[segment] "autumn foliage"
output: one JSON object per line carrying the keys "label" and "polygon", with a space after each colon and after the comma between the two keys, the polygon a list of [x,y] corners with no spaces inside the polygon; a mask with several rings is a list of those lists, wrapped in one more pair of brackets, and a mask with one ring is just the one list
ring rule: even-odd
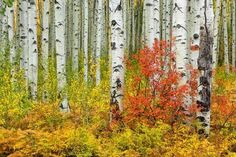
{"label": "autumn foliage", "polygon": [[[202,139],[189,125],[183,124],[182,106],[186,93],[194,97],[196,96],[197,87],[196,78],[198,74],[196,69],[191,71],[191,77],[187,85],[179,85],[180,75],[175,69],[174,64],[175,57],[173,52],[169,52],[170,48],[165,42],[156,42],[153,49],[145,48],[135,55],[127,64],[127,70],[124,106],[124,111],[121,115],[121,123],[124,125],[114,125],[114,127],[109,128],[110,94],[109,78],[110,72],[106,68],[102,69],[104,78],[100,85],[95,87],[87,87],[83,82],[83,73],[79,78],[75,77],[71,78],[71,83],[68,87],[68,98],[70,103],[71,113],[62,113],[58,108],[59,100],[55,99],[56,94],[52,94],[49,98],[50,102],[35,102],[29,99],[29,95],[25,90],[24,74],[23,71],[16,74],[17,84],[17,88],[13,88],[9,64],[5,62],[0,62],[0,156],[18,157],[45,156],[65,157],[72,156],[80,156],[87,157],[94,156],[104,157],[111,156],[117,157],[121,156],[128,157],[140,156],[161,157],[165,157],[174,156],[178,157],[205,156],[215,157],[222,156],[236,156],[236,134],[235,130],[236,118],[235,106],[236,100],[235,88],[236,84],[236,73],[226,74],[224,70],[218,68],[214,79],[214,83],[212,87],[211,128],[210,137]],[[57,80],[56,75],[52,75],[50,81],[51,84]],[[49,85],[49,91],[54,91],[54,85]],[[39,90],[43,86],[39,85]]]}
{"label": "autumn foliage", "polygon": [[150,124],[155,124],[156,120],[160,119],[172,125],[176,120],[176,119],[181,117],[183,109],[182,107],[185,95],[188,93],[188,89],[189,85],[180,85],[178,81],[182,78],[180,74],[175,68],[174,62],[175,58],[174,52],[170,51],[170,46],[166,42],[162,41],[156,41],[152,49],[146,47],[137,54],[133,56],[133,61],[128,63],[128,68],[132,79],[131,84],[126,95],[125,103],[126,107],[127,114],[125,118],[128,123],[139,122]]}

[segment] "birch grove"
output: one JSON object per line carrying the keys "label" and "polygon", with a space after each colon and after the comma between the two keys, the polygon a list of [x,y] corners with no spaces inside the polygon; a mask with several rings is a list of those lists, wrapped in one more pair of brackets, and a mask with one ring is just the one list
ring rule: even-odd
{"label": "birch grove", "polygon": [[[0,82],[7,77],[5,73],[9,74],[11,84],[9,88],[14,92],[25,91],[26,95],[18,100],[18,106],[29,103],[42,104],[52,103],[57,105],[58,110],[66,115],[83,112],[76,121],[88,125],[94,121],[95,114],[108,113],[102,119],[106,119],[110,130],[115,122],[125,126],[131,124],[133,116],[142,122],[144,121],[151,125],[161,120],[172,127],[177,120],[186,123],[184,119],[188,119],[187,126],[195,128],[200,135],[210,136],[210,132],[217,126],[211,113],[216,108],[220,111],[225,106],[216,106],[220,101],[234,104],[234,89],[221,85],[228,82],[222,79],[234,77],[236,60],[236,0],[118,0],[55,0],[10,0],[8,1],[0,1],[0,60]],[[223,127],[227,127],[235,111],[228,112],[230,107],[225,107],[228,114]],[[152,82],[158,83],[164,78],[165,87],[161,86],[156,92],[152,91],[153,87]],[[162,107],[162,98],[172,102]],[[160,97],[163,91],[169,92],[170,89],[172,98],[165,92],[165,98]],[[7,92],[0,91],[0,98],[4,99]],[[161,119],[170,115],[173,116],[169,120]],[[183,86],[188,89],[182,89],[181,94],[177,92]],[[230,97],[228,99],[222,96],[224,92]],[[109,110],[99,110],[105,105]],[[157,57],[161,58],[161,62],[157,64]],[[173,109],[164,112],[165,107]],[[180,106],[172,105],[180,101]],[[153,57],[154,52],[160,56]],[[97,110],[92,112],[94,105]],[[127,118],[130,123],[125,125]],[[96,95],[96,99],[89,98]],[[80,111],[75,110],[82,106]],[[141,118],[148,117],[145,121]],[[236,83],[232,83],[228,86],[232,86]],[[18,97],[22,96],[17,93]]]}

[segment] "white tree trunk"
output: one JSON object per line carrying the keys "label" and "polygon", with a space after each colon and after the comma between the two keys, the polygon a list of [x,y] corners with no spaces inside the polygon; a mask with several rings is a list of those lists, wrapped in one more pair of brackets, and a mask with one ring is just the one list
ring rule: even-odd
{"label": "white tree trunk", "polygon": [[49,51],[50,55],[49,53],[50,58],[54,58],[53,55],[53,54],[55,51],[55,42],[56,44],[55,39],[55,8],[54,10],[55,6],[55,0],[50,0],[50,4],[49,19]]}
{"label": "white tree trunk", "polygon": [[161,23],[162,21],[161,26],[162,30],[160,31],[162,31],[161,36],[162,36],[162,40],[166,40],[166,12],[167,6],[166,8],[167,3],[166,5],[167,1],[168,0],[162,0],[161,3],[161,9],[160,9],[162,13]]}
{"label": "white tree trunk", "polygon": [[219,33],[219,29],[218,29],[220,21],[221,5],[221,0],[217,0],[216,2],[216,6],[214,20],[214,31],[213,29],[214,37],[213,53],[213,68],[215,69],[217,65],[218,61],[217,54],[218,48],[219,44],[218,46]]}
{"label": "white tree trunk", "polygon": [[131,0],[131,7],[130,5],[131,9],[130,7],[131,15],[130,13],[131,19],[131,26],[132,36],[131,41],[132,39],[131,44],[132,48],[131,51],[134,52],[135,51],[135,47],[136,33],[137,33],[136,30],[135,15],[135,4],[134,0]]}
{"label": "white tree trunk", "polygon": [[232,3],[232,65],[235,69],[236,65],[236,2],[233,0]]}
{"label": "white tree trunk", "polygon": [[65,27],[66,9],[66,2],[63,0],[57,0],[55,4],[55,19],[56,37],[56,54],[57,66],[57,70],[58,88],[59,96],[62,97],[62,102],[60,106],[61,111],[66,112],[67,112],[70,110],[66,94],[64,93],[63,92],[63,91],[65,88],[67,82],[66,77],[66,49],[65,44],[66,46],[65,35]]}
{"label": "white tree trunk", "polygon": [[171,26],[171,19],[172,15],[171,17],[172,12],[171,11],[173,2],[171,1],[173,0],[166,0],[166,13],[165,11],[166,17],[166,41],[168,41],[168,44],[170,42],[171,38],[171,31],[172,33]]}
{"label": "white tree trunk", "polygon": [[[2,31],[3,25],[2,20],[3,16],[4,15],[0,14],[0,45],[1,45],[3,37]],[[1,7],[0,6],[0,8],[1,8]]]}
{"label": "white tree trunk", "polygon": [[3,16],[2,19],[2,33],[1,31],[2,35],[2,45],[5,46],[6,46],[8,38],[8,22],[6,21],[8,21],[6,12],[3,13],[5,14],[1,16]]}
{"label": "white tree trunk", "polygon": [[86,84],[88,81],[88,2],[87,0],[83,0],[83,11],[84,9],[83,14],[84,12],[83,16],[84,20],[82,21],[84,22],[83,27],[84,28],[83,35],[83,44],[84,60],[84,80]]}
{"label": "white tree trunk", "polygon": [[190,54],[190,62],[194,70],[196,70],[198,69],[198,65],[197,61],[199,56],[200,46],[200,30],[201,22],[203,22],[204,16],[204,0],[193,0],[193,4],[191,9],[193,10],[193,18],[191,32],[191,37]]}
{"label": "white tree trunk", "polygon": [[186,28],[187,18],[186,12],[187,14],[187,1],[178,0],[174,0],[173,11],[173,36],[175,39],[175,46],[173,50],[176,54],[176,67],[179,72],[182,73],[182,78],[180,82],[181,86],[182,85],[186,84],[187,80],[186,73],[186,64],[188,61],[187,43],[187,32]]}
{"label": "white tree trunk", "polygon": [[145,45],[146,45],[150,48],[154,47],[153,46],[154,41],[155,37],[154,26],[154,14],[153,16],[154,7],[153,0],[144,0],[144,18],[145,22],[144,23],[145,31],[144,35],[145,35],[144,39],[145,41]]}
{"label": "white tree trunk", "polygon": [[28,72],[29,68],[29,49],[28,34],[29,36],[28,27],[28,6],[29,4],[27,0],[22,0],[20,4],[20,45],[22,49],[22,56],[21,65],[23,69],[24,67],[25,73],[25,77],[27,85],[28,87],[28,80],[29,76]]}
{"label": "white tree trunk", "polygon": [[[193,0],[193,2],[191,6],[192,14],[191,26],[190,30],[191,28],[190,49],[190,63],[193,69],[194,73],[196,72],[200,72],[198,70],[198,61],[200,50],[200,28],[204,19],[204,7],[205,5],[204,0]],[[195,95],[191,96],[191,103],[196,103],[199,98],[199,92],[196,92],[196,97]],[[200,73],[198,73],[197,80],[198,86],[200,86],[200,77],[199,79]],[[195,89],[189,89],[192,90],[197,90]]]}
{"label": "white tree trunk", "polygon": [[197,113],[197,120],[198,118],[201,124],[201,128],[199,130],[199,134],[204,134],[208,135],[210,130],[210,114],[211,98],[211,94],[212,64],[213,41],[213,24],[214,20],[213,5],[212,0],[204,0],[204,17],[202,22],[201,23],[200,52],[198,60],[198,67],[200,75],[200,83],[198,87],[198,91],[199,95],[197,102],[197,104],[200,110]]}
{"label": "white tree trunk", "polygon": [[228,19],[227,10],[227,5],[226,1],[223,1],[223,9],[222,7],[223,11],[222,15],[223,17],[223,25],[224,41],[224,64],[226,67],[226,72],[229,73],[229,51],[228,47],[229,49],[228,40],[228,34],[227,23]]}
{"label": "white tree trunk", "polygon": [[78,64],[79,58],[78,60],[79,48],[79,44],[80,30],[79,23],[80,23],[79,19],[81,18],[79,18],[80,12],[80,0],[74,0],[73,3],[73,44],[72,61],[72,68],[73,72],[78,72],[78,68],[79,62]]}
{"label": "white tree trunk", "polygon": [[117,112],[122,112],[123,110],[123,105],[122,101],[123,97],[124,79],[124,50],[124,32],[122,15],[122,11],[121,0],[111,0],[110,3],[110,7],[111,15],[110,13],[111,29],[111,53],[110,51],[112,64],[111,63],[112,68],[111,85],[111,111],[110,120],[114,119],[113,115]]}
{"label": "white tree trunk", "polygon": [[48,74],[49,70],[48,67],[49,59],[48,61],[49,53],[49,9],[50,5],[49,4],[49,0],[44,0],[43,3],[43,19],[42,38],[42,58],[43,74],[43,80],[44,80],[43,84],[45,88],[42,89],[44,89],[43,94],[43,99],[45,102],[48,96],[47,91],[45,85],[46,82],[48,78]]}
{"label": "white tree trunk", "polygon": [[98,85],[100,83],[101,79],[101,73],[100,64],[101,48],[102,35],[103,29],[102,31],[103,27],[103,20],[102,16],[103,16],[102,12],[103,4],[103,0],[98,0],[97,17],[97,23],[96,40],[96,84]]}
{"label": "white tree trunk", "polygon": [[155,0],[153,1],[154,7],[154,14],[153,12],[154,16],[154,28],[155,38],[158,40],[160,40],[160,25],[161,27],[160,22],[160,2],[159,0]]}
{"label": "white tree trunk", "polygon": [[[176,68],[179,73],[180,73],[182,78],[180,79],[179,84],[180,85],[184,85],[188,83],[188,74],[186,67],[188,65],[189,61],[189,53],[187,50],[187,5],[187,1],[178,0],[174,0],[173,4],[173,38],[175,39],[174,43],[173,52],[177,53],[176,54]],[[187,113],[188,115],[189,107],[191,104],[191,99],[189,94],[186,94],[184,99],[183,106],[186,111],[186,115]]]}
{"label": "white tree trunk", "polygon": [[130,15],[129,6],[128,7],[129,2],[128,1],[130,0],[123,0],[122,2],[122,6],[123,10],[122,8],[123,11],[122,16],[123,14],[123,19],[124,23],[123,24],[123,28],[125,28],[124,31],[124,35],[125,33],[124,38],[124,44],[125,44],[124,46],[126,50],[128,50],[130,45],[129,43],[130,31],[128,30],[130,22],[130,18],[131,19],[129,15]]}
{"label": "white tree trunk", "polygon": [[36,100],[37,96],[37,92],[38,74],[38,58],[37,39],[37,24],[36,5],[36,1],[34,0],[30,0],[29,3],[28,17],[29,37],[28,41],[29,43],[29,79],[29,83],[31,95],[34,100]]}
{"label": "white tree trunk", "polygon": [[[8,40],[10,47],[10,62],[13,66],[15,59],[14,43],[14,32],[13,28],[14,18],[14,13],[13,6],[11,7],[7,7],[6,10],[7,17],[8,21],[7,19],[8,29]],[[12,69],[12,73],[13,71],[15,69]]]}

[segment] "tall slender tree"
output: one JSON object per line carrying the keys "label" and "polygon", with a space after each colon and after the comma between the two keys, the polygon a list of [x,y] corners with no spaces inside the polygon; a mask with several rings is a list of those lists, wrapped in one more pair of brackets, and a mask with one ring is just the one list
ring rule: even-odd
{"label": "tall slender tree", "polygon": [[31,95],[34,100],[37,98],[37,93],[38,75],[38,57],[37,38],[37,21],[36,6],[36,2],[35,0],[31,0],[29,1],[28,14],[28,30],[29,36],[28,40],[29,44],[29,65],[29,83],[30,91]]}
{"label": "tall slender tree", "polygon": [[223,2],[222,10],[223,9],[222,13],[223,19],[223,25],[224,41],[224,64],[226,67],[226,72],[229,73],[229,51],[228,34],[228,30],[227,26],[228,28],[227,22],[228,24],[227,6],[227,4],[225,0]]}
{"label": "tall slender tree", "polygon": [[111,0],[110,3],[110,21],[111,21],[110,25],[111,29],[111,50],[110,52],[112,65],[111,63],[112,68],[111,81],[111,102],[110,120],[113,120],[119,111],[122,112],[123,110],[123,105],[122,101],[124,93],[123,94],[124,84],[124,69],[125,71],[124,62],[124,33],[122,13],[122,5],[121,0]]}
{"label": "tall slender tree", "polygon": [[236,2],[233,0],[232,3],[232,65],[235,69],[236,65]]}
{"label": "tall slender tree", "polygon": [[[180,72],[182,77],[180,81],[180,85],[184,85],[186,84],[188,79],[187,75],[187,71],[186,66],[188,62],[188,57],[189,59],[187,48],[187,5],[187,1],[178,0],[174,0],[173,11],[173,38],[175,38],[173,50],[176,54],[176,65],[177,71],[179,71]],[[187,109],[190,103],[188,98],[186,98],[183,106]]]}
{"label": "tall slender tree", "polygon": [[[47,81],[49,72],[48,66],[49,60],[48,61],[49,51],[49,0],[44,0],[43,3],[43,18],[42,23],[43,21],[42,34],[42,60],[43,72],[44,76],[43,77],[44,83],[42,84],[46,85],[45,82]],[[47,93],[46,88],[44,88],[43,95],[43,100],[45,101],[47,98]]]}
{"label": "tall slender tree", "polygon": [[219,27],[218,29],[220,21],[221,5],[221,0],[217,0],[216,2],[216,6],[214,20],[214,41],[213,45],[214,43],[213,48],[213,68],[216,68],[218,62],[217,53],[219,45],[218,43],[219,35]]}
{"label": "tall slender tree", "polygon": [[2,35],[2,45],[5,46],[7,45],[8,35],[8,20],[6,10],[4,13],[3,11],[2,20],[1,18],[2,26],[2,33],[1,31]]}
{"label": "tall slender tree", "polygon": [[103,0],[98,0],[97,15],[97,22],[96,39],[96,84],[98,85],[100,83],[101,79],[100,64],[101,48],[102,34],[103,22],[102,18]]}
{"label": "tall slender tree", "polygon": [[63,0],[57,0],[55,3],[55,15],[56,41],[56,50],[57,70],[58,88],[58,92],[61,99],[62,97],[62,101],[60,107],[60,108],[63,112],[67,112],[70,110],[68,101],[66,93],[62,91],[64,91],[67,83],[66,76],[66,46],[65,35],[66,31],[65,28],[66,8],[66,2]]}
{"label": "tall slender tree", "polygon": [[29,36],[28,27],[28,6],[29,4],[27,0],[22,0],[20,3],[20,21],[20,46],[22,50],[21,65],[20,63],[21,67],[25,70],[25,77],[28,87],[28,79],[29,61],[29,47],[28,34]]}
{"label": "tall slender tree", "polygon": [[154,40],[155,36],[154,29],[154,18],[153,13],[154,9],[153,0],[144,0],[144,37],[145,45],[146,45],[151,48],[152,47],[153,47]]}
{"label": "tall slender tree", "polygon": [[[194,72],[198,72],[198,60],[200,49],[200,30],[201,22],[203,22],[204,16],[204,0],[194,0],[191,7],[193,8],[191,8],[193,11],[193,15],[191,35],[190,55],[190,63],[192,67]],[[198,96],[198,92],[197,91],[197,95],[191,98],[193,104],[196,100],[197,101]],[[200,79],[198,78],[198,85]],[[199,75],[197,76],[199,77]]]}
{"label": "tall slender tree", "polygon": [[200,34],[200,52],[198,60],[198,67],[200,75],[200,79],[198,89],[199,96],[197,102],[197,104],[200,110],[197,113],[197,120],[198,118],[201,124],[201,128],[199,128],[199,134],[204,134],[208,135],[210,131],[210,118],[211,96],[211,91],[212,67],[213,61],[212,63],[213,43],[213,27],[214,19],[213,4],[212,0],[204,0],[204,16],[202,20],[200,30],[201,30]]}
{"label": "tall slender tree", "polygon": [[50,58],[53,58],[53,54],[55,50],[55,42],[56,44],[55,39],[55,0],[50,0],[49,16],[49,44],[48,42],[49,46],[49,54]]}
{"label": "tall slender tree", "polygon": [[88,39],[89,34],[88,23],[88,8],[89,10],[88,6],[88,2],[87,0],[83,0],[83,23],[84,21],[83,26],[83,44],[84,60],[84,80],[86,84],[88,81],[88,43],[89,37]]}
{"label": "tall slender tree", "polygon": [[158,0],[154,0],[153,4],[154,2],[154,14],[153,12],[154,16],[154,28],[155,38],[159,40],[160,40],[160,34],[161,36],[160,29],[160,25],[161,27],[160,20],[160,1]]}
{"label": "tall slender tree", "polygon": [[79,51],[80,29],[79,25],[80,21],[79,22],[80,18],[80,1],[78,0],[74,0],[73,3],[73,43],[72,60],[73,60],[72,65],[72,69],[74,72],[78,71],[78,65],[79,65],[78,61],[79,61],[78,57]]}
{"label": "tall slender tree", "polygon": [[14,11],[13,6],[8,6],[6,9],[7,18],[7,22],[8,28],[7,26],[8,32],[8,41],[10,48],[10,62],[12,67],[11,68],[11,74],[14,78],[13,74],[14,76],[14,68],[15,56],[16,56],[14,48],[15,48],[14,45],[15,47],[14,42],[14,27],[13,29],[14,21]]}

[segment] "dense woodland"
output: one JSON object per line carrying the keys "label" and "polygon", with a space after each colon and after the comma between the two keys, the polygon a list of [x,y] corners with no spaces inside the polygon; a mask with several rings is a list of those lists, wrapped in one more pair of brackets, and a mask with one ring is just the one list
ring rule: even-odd
{"label": "dense woodland", "polygon": [[230,0],[0,0],[0,156],[19,157],[33,156],[38,157],[61,156],[74,157],[78,156],[125,157],[143,157],[147,156],[160,157],[211,157],[236,156],[236,0]]}

